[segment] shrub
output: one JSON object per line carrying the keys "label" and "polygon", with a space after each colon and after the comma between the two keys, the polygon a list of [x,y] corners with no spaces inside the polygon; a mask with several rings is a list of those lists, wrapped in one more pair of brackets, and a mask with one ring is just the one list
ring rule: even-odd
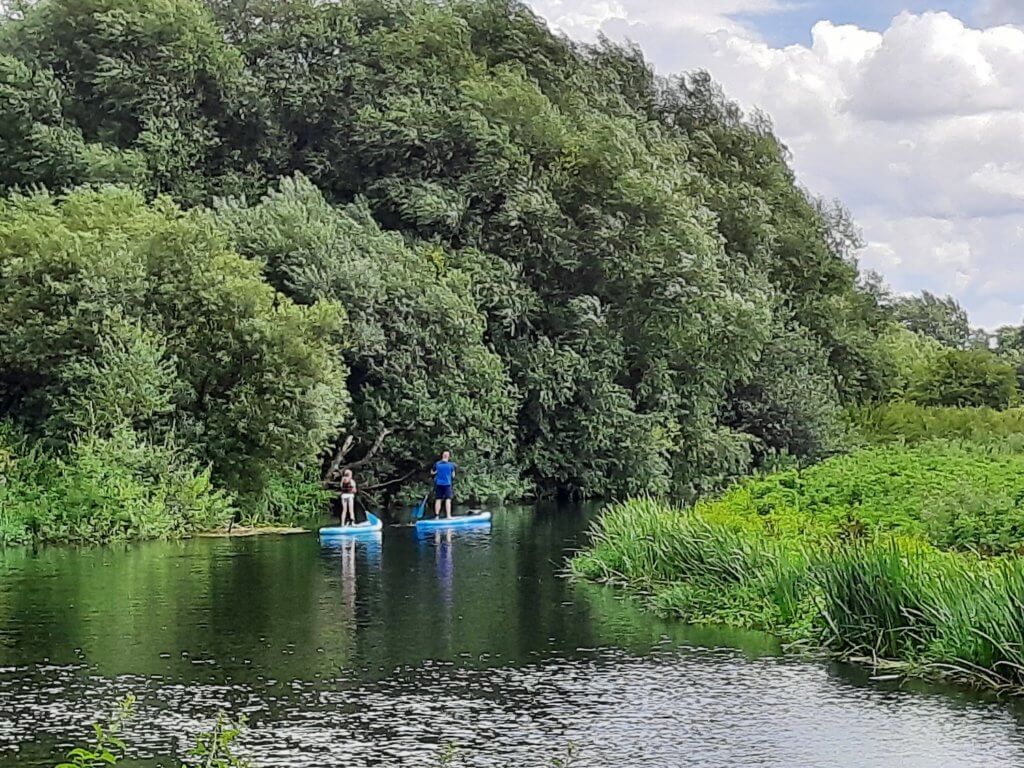
{"label": "shrub", "polygon": [[594,528],[591,546],[572,560],[572,571],[579,576],[628,586],[645,596],[653,609],[694,622],[715,622],[769,631],[805,647],[825,649],[841,657],[873,663],[885,658],[926,674],[952,675],[997,688],[1024,689],[1024,598],[1024,563],[1017,559],[989,559],[943,551],[907,535],[883,535],[852,540],[801,535],[797,528],[780,529],[754,509],[734,513],[733,519],[709,519],[709,506],[684,510],[648,500],[636,500],[607,509]]}
{"label": "shrub", "polygon": [[0,431],[0,459],[6,472],[0,485],[0,544],[24,542],[32,538],[44,541],[104,542],[116,540],[178,537],[226,523],[235,514],[230,495],[213,487],[209,471],[181,459],[182,452],[170,446],[155,446],[140,439],[135,433],[123,429],[109,438],[86,436],[63,456],[51,456],[18,438],[9,426]]}
{"label": "shrub", "polygon": [[969,407],[984,406],[995,408],[1006,408],[1017,398],[1017,380],[1015,367],[986,350],[947,350],[931,360],[920,372],[919,377],[910,388],[909,397],[913,402],[927,406]]}
{"label": "shrub", "polygon": [[59,200],[42,194],[0,200],[0,406],[30,429],[69,445],[83,430],[105,437],[121,426],[143,433],[156,445],[173,433],[229,489],[258,496],[267,478],[315,458],[347,414],[346,370],[338,363],[335,344],[344,318],[339,306],[326,302],[300,307],[265,284],[258,265],[235,254],[206,211],[184,211],[165,198],[148,204],[139,192],[106,188],[76,191]]}
{"label": "shrub", "polygon": [[1024,408],[1013,408],[1002,410],[985,407],[948,408],[922,406],[904,401],[889,404],[870,406],[850,411],[850,419],[860,438],[869,444],[898,443],[913,445],[935,439],[963,440],[977,443],[1016,442],[1024,438]]}
{"label": "shrub", "polygon": [[997,446],[983,447],[938,440],[912,447],[884,446],[862,450],[801,470],[789,470],[741,482],[718,498],[698,504],[697,511],[706,519],[750,530],[752,525],[776,535],[811,537],[818,541],[838,538],[857,539],[880,533],[899,533],[924,537],[939,546],[961,550],[975,549],[988,552],[1015,551],[1024,539],[1024,455]]}

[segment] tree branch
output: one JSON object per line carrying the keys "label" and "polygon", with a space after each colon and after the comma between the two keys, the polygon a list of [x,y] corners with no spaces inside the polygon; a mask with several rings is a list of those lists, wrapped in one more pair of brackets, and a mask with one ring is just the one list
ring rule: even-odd
{"label": "tree branch", "polygon": [[380,449],[385,439],[393,433],[392,429],[386,428],[379,433],[374,443],[362,458],[350,463],[345,463],[346,458],[352,450],[356,442],[355,436],[350,434],[346,436],[342,444],[336,452],[327,470],[324,474],[322,483],[326,487],[335,484],[334,480],[343,468],[355,469],[368,463]]}
{"label": "tree branch", "polygon": [[350,434],[345,439],[335,454],[328,469],[324,475],[324,485],[328,484],[338,473],[345,458],[351,450],[355,440],[354,436]]}
{"label": "tree branch", "polygon": [[418,471],[418,469],[414,469],[402,476],[383,482],[372,485],[365,486],[364,490],[367,491],[378,490],[394,484],[400,483],[408,479]]}
{"label": "tree branch", "polygon": [[349,463],[345,466],[350,469],[354,469],[362,466],[369,462],[380,449],[384,441],[394,431],[390,429],[383,429],[378,435],[374,443],[366,454],[360,459],[354,462]]}

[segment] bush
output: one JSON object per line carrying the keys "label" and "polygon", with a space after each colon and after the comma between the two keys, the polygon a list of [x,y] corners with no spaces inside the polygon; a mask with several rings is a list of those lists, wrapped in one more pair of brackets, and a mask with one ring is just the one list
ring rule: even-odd
{"label": "bush", "polygon": [[313,460],[347,415],[346,373],[335,352],[344,313],[331,302],[300,307],[263,282],[259,266],[233,252],[207,212],[185,212],[164,198],[149,205],[139,193],[115,188],[76,191],[59,200],[42,194],[0,200],[0,414],[18,419],[28,429],[65,446],[85,432],[106,438],[122,427],[143,435],[155,446],[173,437],[232,491],[258,497],[267,478]]}
{"label": "bush", "polygon": [[916,535],[949,549],[1000,552],[1016,550],[1024,539],[1024,455],[999,446],[986,447],[935,440],[913,447],[885,446],[862,450],[801,470],[789,470],[741,482],[718,498],[698,504],[697,510],[704,519],[750,530],[751,524],[773,533],[821,540],[866,538],[882,532]]}
{"label": "bush", "polygon": [[816,459],[836,452],[845,445],[841,404],[825,350],[805,329],[785,329],[768,342],[762,354],[756,377],[736,388],[723,415],[723,421],[731,427],[756,438],[754,446],[758,463],[762,465],[776,455],[788,455],[804,459]]}
{"label": "bush", "polygon": [[1017,375],[1013,365],[984,350],[946,350],[924,366],[909,392],[909,399],[917,404],[927,406],[1007,408],[1017,397]]}
{"label": "bush", "polygon": [[171,538],[226,524],[235,512],[230,496],[213,486],[209,471],[181,459],[181,451],[169,446],[155,446],[139,439],[134,433],[123,429],[109,438],[87,436],[62,456],[51,456],[31,447],[8,426],[0,432],[0,461],[5,471],[0,487],[0,545],[34,540],[101,543],[117,540]]}
{"label": "bush", "polygon": [[957,408],[929,407],[903,402],[889,404],[870,406],[850,411],[850,420],[860,439],[869,444],[902,443],[910,446],[934,439],[961,440],[978,443],[1024,442],[1024,408],[997,409],[984,407]]}

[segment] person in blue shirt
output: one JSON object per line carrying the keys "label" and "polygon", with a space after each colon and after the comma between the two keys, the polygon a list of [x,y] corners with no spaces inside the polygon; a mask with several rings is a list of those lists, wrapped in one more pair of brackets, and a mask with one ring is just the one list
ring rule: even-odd
{"label": "person in blue shirt", "polygon": [[442,453],[441,460],[435,463],[431,473],[434,478],[435,506],[435,517],[440,517],[442,501],[445,503],[446,517],[451,519],[453,492],[453,482],[457,466],[451,460],[451,452],[446,450]]}

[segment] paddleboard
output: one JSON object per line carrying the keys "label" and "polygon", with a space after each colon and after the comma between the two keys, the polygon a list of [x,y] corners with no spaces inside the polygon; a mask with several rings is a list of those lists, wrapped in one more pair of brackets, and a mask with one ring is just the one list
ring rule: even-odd
{"label": "paddleboard", "polygon": [[319,529],[319,534],[321,538],[333,538],[379,532],[383,529],[383,523],[378,517],[371,513],[367,513],[367,521],[353,525],[325,527]]}
{"label": "paddleboard", "polygon": [[491,521],[491,512],[478,512],[472,514],[461,516],[457,516],[450,518],[443,517],[437,518],[427,518],[416,520],[415,525],[417,529],[444,528],[458,526],[468,526],[489,524]]}

